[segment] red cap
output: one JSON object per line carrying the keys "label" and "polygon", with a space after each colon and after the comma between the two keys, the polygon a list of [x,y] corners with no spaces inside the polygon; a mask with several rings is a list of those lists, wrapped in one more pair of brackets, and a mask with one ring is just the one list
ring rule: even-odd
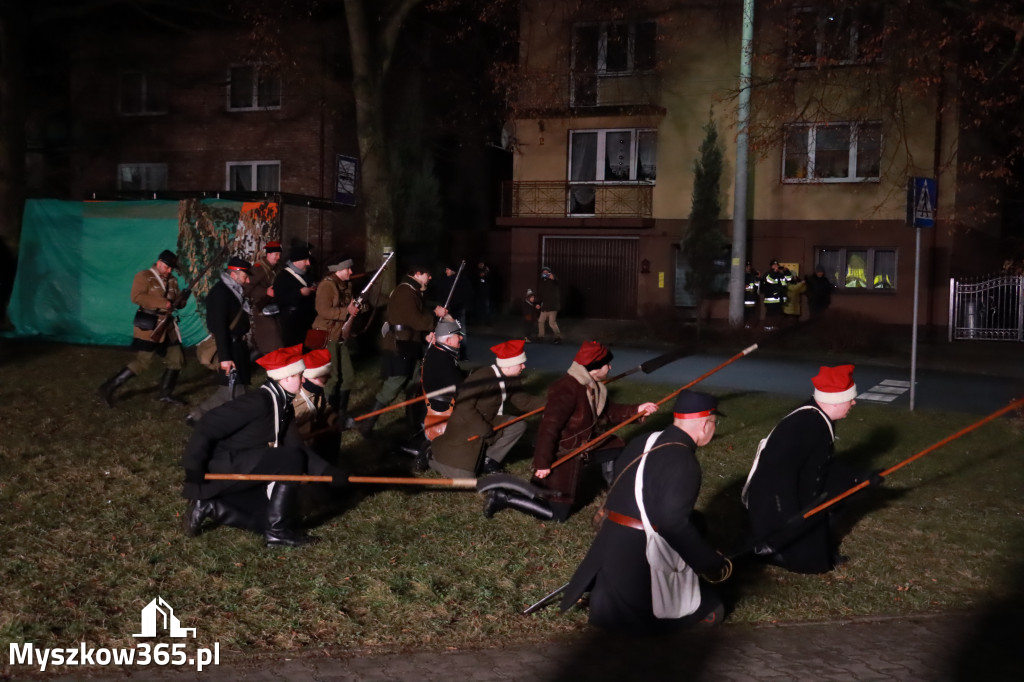
{"label": "red cap", "polygon": [[603,359],[610,354],[608,348],[595,341],[584,341],[574,358],[575,362],[585,367]]}
{"label": "red cap", "polygon": [[811,379],[815,388],[813,398],[820,403],[836,404],[845,402],[854,399],[858,393],[853,378],[854,364],[831,367],[822,366],[816,376]]}
{"label": "red cap", "polygon": [[265,246],[265,253],[279,252],[283,251],[282,250],[281,243],[278,241],[269,241]]}
{"label": "red cap", "polygon": [[267,370],[268,377],[275,380],[279,380],[302,372],[305,368],[303,360],[301,345],[278,349],[256,360],[256,362]]}
{"label": "red cap", "polygon": [[497,355],[497,367],[508,367],[526,363],[526,355],[524,350],[525,342],[522,340],[511,340],[499,344],[489,349]]}
{"label": "red cap", "polygon": [[305,367],[304,377],[309,378],[313,378],[328,375],[331,370],[330,363],[331,359],[329,350],[325,349],[316,349],[308,352],[302,357]]}

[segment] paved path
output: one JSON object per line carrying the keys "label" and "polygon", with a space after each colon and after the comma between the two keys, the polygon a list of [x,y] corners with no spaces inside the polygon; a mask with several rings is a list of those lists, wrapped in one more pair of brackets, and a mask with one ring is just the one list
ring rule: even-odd
{"label": "paved path", "polygon": [[[725,625],[713,630],[683,633],[669,639],[627,640],[594,633],[582,634],[545,644],[469,651],[361,656],[342,652],[310,654],[290,659],[287,654],[267,655],[241,663],[223,662],[200,673],[166,668],[102,672],[91,679],[113,679],[223,682],[229,680],[315,682],[394,680],[399,681],[437,681],[702,680],[721,682],[780,681],[997,681],[1018,682],[1024,678],[1024,660],[1018,614],[996,613],[964,615],[941,614],[902,618],[759,626]],[[63,681],[82,679],[81,675],[48,678]]]}

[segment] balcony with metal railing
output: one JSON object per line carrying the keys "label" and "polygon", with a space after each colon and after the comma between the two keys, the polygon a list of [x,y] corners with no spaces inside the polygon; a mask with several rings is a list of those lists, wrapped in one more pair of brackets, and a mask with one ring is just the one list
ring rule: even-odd
{"label": "balcony with metal railing", "polygon": [[543,181],[514,181],[503,183],[501,216],[509,218],[584,218],[588,217],[607,218],[651,218],[652,214],[654,184],[647,182],[625,183],[578,183]]}

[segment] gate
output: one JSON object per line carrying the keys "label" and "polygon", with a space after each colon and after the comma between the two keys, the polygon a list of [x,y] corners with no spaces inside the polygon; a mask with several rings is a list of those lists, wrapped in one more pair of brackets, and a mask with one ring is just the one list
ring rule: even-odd
{"label": "gate", "polygon": [[1024,275],[999,275],[976,278],[950,279],[949,318],[948,340],[993,340],[1024,341]]}
{"label": "gate", "polygon": [[637,315],[638,273],[638,238],[560,237],[544,236],[542,243],[542,264],[551,267],[561,284],[562,306],[563,314],[570,316],[605,319],[635,319]]}

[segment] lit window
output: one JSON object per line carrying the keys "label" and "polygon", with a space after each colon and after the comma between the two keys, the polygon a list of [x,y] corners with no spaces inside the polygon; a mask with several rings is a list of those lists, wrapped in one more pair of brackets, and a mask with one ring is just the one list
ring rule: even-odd
{"label": "lit window", "polygon": [[838,291],[877,291],[894,290],[897,284],[896,277],[897,251],[891,248],[837,247],[837,248],[817,248],[815,262],[823,267],[826,274]]}
{"label": "lit window", "polygon": [[247,65],[231,67],[229,72],[228,93],[228,110],[278,109],[281,105],[281,83],[280,76],[269,66],[260,67]]}
{"label": "lit window", "polygon": [[858,123],[790,124],[785,127],[783,158],[783,182],[820,182],[875,181],[879,180],[881,160],[881,122],[862,122]]}
{"label": "lit window", "polygon": [[583,130],[571,132],[569,152],[570,214],[590,214],[594,213],[595,189],[596,184],[631,183],[654,184],[657,174],[657,134],[655,130],[635,129],[616,130]]}
{"label": "lit window", "polygon": [[167,189],[167,164],[140,163],[136,164],[118,164],[117,186],[119,190],[127,190],[131,191],[144,190],[158,191]]}
{"label": "lit window", "polygon": [[124,71],[119,74],[118,110],[120,115],[127,116],[154,115],[165,114],[167,110],[167,89],[166,82],[162,75],[137,71]]}
{"label": "lit window", "polygon": [[251,191],[280,191],[280,161],[253,161],[251,162],[228,162],[227,167],[227,190],[232,191],[246,192]]}

